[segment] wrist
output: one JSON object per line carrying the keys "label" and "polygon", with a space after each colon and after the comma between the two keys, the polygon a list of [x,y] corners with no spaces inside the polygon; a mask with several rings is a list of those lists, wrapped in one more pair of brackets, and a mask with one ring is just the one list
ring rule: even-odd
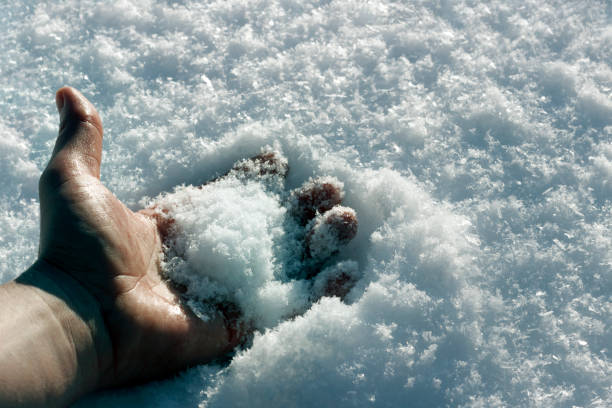
{"label": "wrist", "polygon": [[[106,328],[100,304],[78,281],[68,274],[44,261],[38,260],[29,269],[16,279],[15,284],[21,286],[25,293],[31,293],[32,301],[41,304],[39,316],[41,320],[55,321],[55,326],[48,328],[56,331],[52,345],[41,339],[40,346],[49,348],[51,352],[57,353],[58,366],[50,370],[51,375],[59,374],[62,378],[57,379],[57,385],[65,390],[57,390],[70,401],[104,386],[112,368],[112,344]],[[55,377],[47,380],[56,383]]]}

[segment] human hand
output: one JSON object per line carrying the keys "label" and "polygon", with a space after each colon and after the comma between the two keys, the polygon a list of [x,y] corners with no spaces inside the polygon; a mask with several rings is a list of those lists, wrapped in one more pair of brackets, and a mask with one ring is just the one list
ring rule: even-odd
{"label": "human hand", "polygon": [[207,362],[231,350],[237,342],[231,335],[221,314],[207,322],[198,319],[189,309],[182,306],[179,299],[160,276],[161,237],[155,217],[151,217],[150,212],[133,212],[117,199],[100,181],[100,168],[103,130],[101,120],[93,105],[76,90],[65,86],[57,92],[56,101],[61,119],[59,135],[51,159],[40,180],[41,230],[38,269],[56,280],[61,279],[72,280],[77,283],[78,295],[94,299],[87,304],[97,304],[103,319],[96,346],[99,364],[99,387],[127,384],[165,376],[187,366]]}
{"label": "human hand", "polygon": [[[238,327],[232,318],[240,318],[222,305],[206,320],[199,319],[190,308],[184,307],[176,286],[170,284],[161,274],[162,243],[174,220],[155,206],[134,213],[117,199],[100,181],[100,166],[102,150],[102,122],[93,105],[76,90],[66,87],[57,92],[56,101],[60,115],[60,131],[50,160],[40,179],[41,232],[38,260],[14,281],[0,286],[0,326],[3,332],[0,341],[0,406],[64,406],[85,394],[98,389],[141,382],[166,376],[191,365],[209,362],[229,352],[244,339],[244,327]],[[319,273],[333,252],[356,236],[357,221],[353,210],[339,206],[343,196],[341,186],[315,180],[294,191],[292,208],[297,221],[304,226],[306,233],[303,244],[308,267],[300,278],[313,280],[312,302],[321,296],[345,296],[356,281],[352,275]],[[278,163],[274,155],[265,154],[242,162],[229,173],[244,173],[243,177],[265,177],[268,171],[274,172]],[[243,165],[259,169],[250,175]],[[286,168],[277,176],[283,178]]]}
{"label": "human hand", "polygon": [[167,218],[169,227],[165,241],[164,274],[182,289],[186,302],[205,319],[208,310],[219,309],[229,311],[238,328],[243,327],[259,330],[273,327],[282,321],[305,312],[322,296],[346,296],[360,275],[356,262],[334,257],[357,233],[357,218],[354,210],[341,205],[344,197],[343,183],[331,176],[311,178],[300,187],[292,190],[286,188],[285,178],[289,170],[288,161],[279,150],[266,148],[260,155],[237,162],[227,174],[203,186],[178,186],[171,194],[162,194],[150,202],[160,218]]}

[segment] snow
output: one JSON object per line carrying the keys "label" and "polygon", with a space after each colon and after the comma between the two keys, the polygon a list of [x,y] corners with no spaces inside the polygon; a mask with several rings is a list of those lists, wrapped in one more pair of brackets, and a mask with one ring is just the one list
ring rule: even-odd
{"label": "snow", "polygon": [[[612,7],[604,1],[299,1],[70,1],[49,3],[22,1],[0,4],[0,175],[0,281],[11,280],[34,260],[38,241],[37,177],[49,156],[58,127],[53,92],[65,83],[80,89],[98,108],[105,126],[102,180],[132,208],[171,190],[184,235],[193,245],[192,266],[216,265],[233,272],[222,284],[231,288],[256,288],[237,300],[255,308],[260,324],[252,345],[238,353],[227,366],[198,366],[166,381],[97,394],[74,406],[220,407],[259,406],[560,406],[606,407],[612,404],[611,318],[612,296]],[[312,177],[334,177],[344,185],[344,205],[355,210],[360,223],[357,235],[334,259],[326,274],[357,270],[360,279],[345,299],[325,296],[311,304],[304,298],[305,288],[273,277],[281,262],[291,262],[291,252],[280,251],[287,235],[285,196],[256,183],[227,180],[199,195],[189,190],[228,171],[237,160],[256,155],[267,145],[282,152],[290,165],[283,191],[295,190]],[[302,314],[290,319],[288,310],[301,308]],[[193,288],[211,276],[191,280]]]}

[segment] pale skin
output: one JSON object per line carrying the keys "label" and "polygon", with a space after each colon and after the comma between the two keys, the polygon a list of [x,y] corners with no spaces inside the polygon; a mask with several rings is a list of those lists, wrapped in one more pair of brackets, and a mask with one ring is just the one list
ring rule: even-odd
{"label": "pale skin", "polygon": [[[180,297],[161,275],[162,240],[172,222],[152,208],[134,212],[117,199],[100,181],[103,130],[101,119],[93,105],[75,89],[65,86],[56,93],[56,102],[60,116],[60,130],[51,158],[40,179],[41,232],[38,257],[33,265],[13,281],[0,285],[0,407],[65,407],[89,392],[109,387],[128,385],[165,377],[189,366],[210,362],[231,352],[244,338],[244,331],[220,312],[207,322],[203,321],[181,303]],[[323,183],[298,193],[298,217],[304,224],[316,214],[341,203],[341,188]],[[352,210],[323,220],[332,226],[341,241],[347,242],[356,235],[357,221]],[[348,277],[342,276],[328,283],[325,295],[344,297],[355,282]],[[274,161],[273,155],[262,155],[253,160]]]}

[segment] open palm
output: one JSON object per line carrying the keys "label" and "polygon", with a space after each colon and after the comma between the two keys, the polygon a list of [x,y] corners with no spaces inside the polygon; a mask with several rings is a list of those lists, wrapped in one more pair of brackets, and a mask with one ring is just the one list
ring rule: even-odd
{"label": "open palm", "polygon": [[103,131],[100,117],[91,103],[76,90],[66,87],[58,91],[56,100],[61,116],[60,133],[50,161],[40,180],[41,220],[41,233],[39,262],[44,263],[55,279],[75,280],[84,290],[79,292],[93,297],[99,305],[105,327],[99,328],[98,363],[104,386],[141,381],[162,376],[189,365],[209,361],[224,354],[236,345],[237,340],[233,339],[222,316],[206,322],[199,319],[187,308],[182,307],[180,301],[159,274],[159,257],[161,253],[161,240],[157,219],[151,209],[133,213],[99,182]]}

